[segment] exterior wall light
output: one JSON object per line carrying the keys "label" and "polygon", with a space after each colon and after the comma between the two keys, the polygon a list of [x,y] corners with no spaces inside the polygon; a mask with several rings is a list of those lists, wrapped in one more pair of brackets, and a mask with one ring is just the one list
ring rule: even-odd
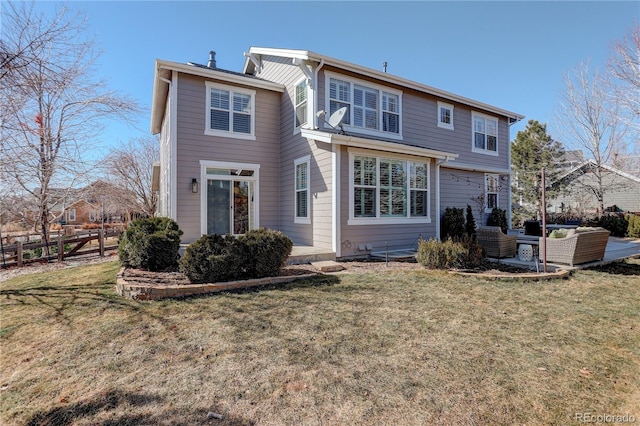
{"label": "exterior wall light", "polygon": [[196,178],[193,178],[191,184],[191,189],[192,193],[198,193],[198,182]]}

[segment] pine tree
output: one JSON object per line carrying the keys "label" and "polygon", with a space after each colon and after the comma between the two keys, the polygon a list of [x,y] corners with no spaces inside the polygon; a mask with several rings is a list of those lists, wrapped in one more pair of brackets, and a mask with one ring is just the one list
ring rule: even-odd
{"label": "pine tree", "polygon": [[[562,193],[563,188],[558,179],[566,171],[560,167],[559,162],[564,158],[564,150],[561,144],[553,139],[547,134],[546,125],[530,119],[524,131],[519,131],[511,145],[512,163],[512,168],[515,173],[512,189],[513,201],[521,206],[527,214],[538,219],[542,217],[541,198],[542,194],[541,177],[541,169],[545,167],[546,191],[546,199],[551,200]],[[559,183],[552,186],[551,183]]]}

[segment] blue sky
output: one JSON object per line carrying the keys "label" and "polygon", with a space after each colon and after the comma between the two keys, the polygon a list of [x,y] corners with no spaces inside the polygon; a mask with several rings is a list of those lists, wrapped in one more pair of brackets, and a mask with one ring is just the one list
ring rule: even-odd
{"label": "blue sky", "polygon": [[89,1],[35,2],[36,8],[50,14],[61,4],[86,13],[89,36],[95,37],[95,46],[102,50],[97,77],[105,77],[112,88],[136,99],[147,110],[134,127],[111,124],[101,139],[106,146],[149,135],[149,121],[155,58],[185,63],[206,63],[210,49],[216,51],[218,67],[241,72],[244,62],[243,53],[252,46],[303,49],[377,69],[386,61],[390,73],[525,115],[525,120],[511,127],[511,140],[532,118],[553,126],[553,112],[563,85],[563,74],[587,60],[595,67],[605,66],[612,44],[640,20],[640,3],[636,1],[570,2],[528,1],[370,2],[255,2]]}

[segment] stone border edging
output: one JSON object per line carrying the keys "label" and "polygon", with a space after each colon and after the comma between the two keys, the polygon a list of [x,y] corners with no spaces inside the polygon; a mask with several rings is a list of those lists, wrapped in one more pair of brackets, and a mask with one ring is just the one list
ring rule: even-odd
{"label": "stone border edging", "polygon": [[184,285],[147,285],[131,284],[126,281],[124,277],[124,272],[126,268],[122,267],[118,272],[116,276],[116,293],[123,297],[135,300],[157,300],[167,298],[176,298],[217,293],[222,291],[246,288],[270,284],[277,284],[291,282],[300,279],[313,277],[319,274],[309,274],[279,277],[273,277],[217,283],[190,284]]}
{"label": "stone border edging", "polygon": [[451,274],[466,276],[470,276],[493,280],[511,279],[529,281],[551,280],[554,279],[565,278],[572,274],[572,270],[561,270],[554,272],[538,273],[534,272],[528,273],[520,273],[508,275],[506,274],[478,273],[473,273],[458,271],[448,271]]}

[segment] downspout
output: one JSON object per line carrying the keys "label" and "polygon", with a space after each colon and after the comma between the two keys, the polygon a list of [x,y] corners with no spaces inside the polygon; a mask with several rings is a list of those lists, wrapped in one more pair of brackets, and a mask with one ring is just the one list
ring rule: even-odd
{"label": "downspout", "polygon": [[450,160],[448,156],[444,158],[439,160],[436,163],[435,179],[436,181],[435,185],[436,189],[436,200],[435,204],[436,204],[435,208],[436,212],[436,239],[440,240],[441,231],[440,198],[440,166]]}

